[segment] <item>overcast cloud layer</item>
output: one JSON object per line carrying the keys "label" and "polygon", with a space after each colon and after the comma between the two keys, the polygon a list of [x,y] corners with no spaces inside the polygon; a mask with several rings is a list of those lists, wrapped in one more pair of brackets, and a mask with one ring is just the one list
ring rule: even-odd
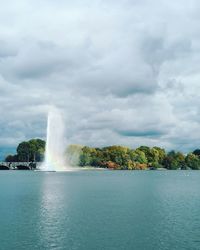
{"label": "overcast cloud layer", "polygon": [[155,145],[184,151],[189,151],[200,146],[200,68],[200,2],[193,0],[188,1],[184,0],[169,1],[165,0],[130,0],[58,1],[49,0],[15,1],[8,0],[1,3],[0,14],[0,114],[0,147],[12,147],[21,141],[36,137],[45,138],[46,120],[46,113],[50,105],[55,105],[63,110],[67,126],[66,137],[69,143],[76,143],[94,146],[101,146],[119,144],[135,147],[145,144],[151,146]]}

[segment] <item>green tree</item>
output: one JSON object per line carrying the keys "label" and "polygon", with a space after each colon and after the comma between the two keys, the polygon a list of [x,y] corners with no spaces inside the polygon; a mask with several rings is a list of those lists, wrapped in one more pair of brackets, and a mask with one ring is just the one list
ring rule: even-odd
{"label": "green tree", "polygon": [[159,164],[163,164],[163,161],[166,155],[165,149],[158,147],[153,147],[153,150],[157,151],[156,152],[157,161]]}
{"label": "green tree", "polygon": [[18,145],[17,149],[17,153],[19,161],[41,161],[43,157],[45,149],[45,141],[44,141],[40,139],[30,139],[32,140],[22,142]]}
{"label": "green tree", "polygon": [[130,157],[132,162],[145,163],[147,163],[147,159],[145,153],[142,151],[138,149],[134,150],[130,150]]}
{"label": "green tree", "polygon": [[28,142],[24,141],[25,142],[22,142],[18,145],[17,150],[18,157],[19,161],[25,162],[25,161],[29,162],[30,160],[31,153],[30,144]]}
{"label": "green tree", "polygon": [[155,162],[159,162],[159,151],[155,148],[151,148],[147,146],[142,146],[137,149],[139,150],[143,152],[144,152],[148,162],[150,165]]}
{"label": "green tree", "polygon": [[186,164],[185,161],[185,156],[180,152],[170,151],[164,159],[163,161],[164,167],[167,167],[165,168],[173,170],[180,169],[178,168],[184,169]]}
{"label": "green tree", "polygon": [[103,155],[105,156],[105,160],[107,161],[111,161],[115,163],[120,166],[121,166],[122,169],[127,169],[128,167],[128,163],[130,159],[131,161],[130,154],[130,149],[128,147],[118,146],[109,146],[111,147],[107,147],[103,148]]}
{"label": "green tree", "polygon": [[80,166],[92,166],[94,165],[93,161],[94,162],[95,155],[96,153],[96,149],[94,148],[89,148],[91,147],[84,146],[82,149],[82,151],[80,155]]}
{"label": "green tree", "polygon": [[193,151],[193,154],[199,157],[200,157],[200,149],[197,149]]}
{"label": "green tree", "polygon": [[191,153],[187,155],[185,159],[186,165],[188,167],[194,170],[199,170],[200,168],[200,160],[198,156],[199,155],[196,155],[192,153]]}
{"label": "green tree", "polygon": [[35,162],[36,161],[41,161],[43,157],[45,149],[45,141],[44,141],[40,139],[32,139],[28,141],[30,148],[30,153],[31,155],[30,160]]}
{"label": "green tree", "polygon": [[18,155],[8,155],[7,157],[6,155],[5,161],[8,162],[18,162]]}

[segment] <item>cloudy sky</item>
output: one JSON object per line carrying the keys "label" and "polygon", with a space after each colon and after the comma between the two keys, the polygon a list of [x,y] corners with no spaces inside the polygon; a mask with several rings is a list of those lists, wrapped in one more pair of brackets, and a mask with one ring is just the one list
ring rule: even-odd
{"label": "cloudy sky", "polygon": [[164,0],[75,0],[71,1],[61,0],[57,1],[49,0],[23,0],[15,1],[1,1],[0,16],[0,99],[0,148],[14,148],[22,140],[38,137],[45,138],[47,109],[53,104],[63,110],[67,128],[66,137],[69,143],[76,143],[97,146],[120,144],[135,147],[143,144],[151,146],[156,145],[176,150],[189,151],[200,146],[200,24],[200,2],[196,0],[178,0],[174,1]]}

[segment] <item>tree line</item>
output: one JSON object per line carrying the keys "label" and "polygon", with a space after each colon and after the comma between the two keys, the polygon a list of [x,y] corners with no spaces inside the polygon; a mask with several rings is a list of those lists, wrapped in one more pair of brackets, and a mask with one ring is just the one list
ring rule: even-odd
{"label": "tree line", "polygon": [[66,154],[70,164],[78,166],[90,166],[104,168],[123,170],[136,170],[155,169],[159,169],[163,168],[171,170],[183,169],[192,169],[196,170],[200,169],[200,148],[186,155],[182,154],[184,153],[174,151],[166,152],[164,148],[156,147],[141,146],[135,149],[132,149],[128,147],[120,146],[112,146],[100,148],[95,148],[86,146],[74,145],[70,145],[67,150]]}
{"label": "tree line", "polygon": [[[196,170],[200,169],[200,149],[197,149],[190,153],[184,154],[180,152],[174,151],[166,152],[164,148],[156,147],[141,146],[135,149],[123,146],[110,146],[101,148],[97,148],[85,146],[77,145],[71,145],[67,147],[65,155],[68,162],[71,166],[78,166],[83,167],[88,166],[120,170],[129,170],[162,169],[162,168],[172,170],[183,169],[192,169]],[[36,162],[43,161],[44,157],[45,147],[45,141],[40,139],[30,139],[32,140],[20,142],[16,150],[18,154],[12,155],[8,155],[4,161],[11,162],[29,162],[31,161]]]}

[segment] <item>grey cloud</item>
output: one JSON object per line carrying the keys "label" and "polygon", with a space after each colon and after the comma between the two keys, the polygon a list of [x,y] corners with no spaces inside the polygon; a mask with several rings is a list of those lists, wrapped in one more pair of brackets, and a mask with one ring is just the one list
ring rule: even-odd
{"label": "grey cloud", "polygon": [[17,78],[22,80],[27,79],[31,79],[47,77],[51,75],[51,74],[60,73],[65,70],[68,72],[76,67],[78,68],[80,63],[79,64],[78,58],[80,49],[77,51],[70,51],[70,48],[61,48],[51,43],[38,41],[38,42],[29,44],[25,49],[21,47],[17,56],[13,58],[9,58],[1,64],[3,69],[2,73],[5,77],[9,79],[10,77]]}
{"label": "grey cloud", "polygon": [[3,41],[5,40],[0,40],[0,58],[1,60],[6,58],[8,57],[12,57],[17,55],[17,50],[13,45],[8,42]]}
{"label": "grey cloud", "polygon": [[165,134],[163,131],[155,130],[146,130],[148,131],[142,130],[143,131],[137,130],[139,131],[133,130],[124,130],[126,131],[121,130],[116,132],[123,136],[132,137],[150,137],[154,138],[156,137],[160,137]]}
{"label": "grey cloud", "polygon": [[149,36],[147,34],[141,44],[141,50],[144,58],[147,63],[152,66],[152,68],[155,72],[159,72],[159,70],[162,64],[166,62],[171,61],[175,59],[180,57],[184,57],[191,53],[192,48],[192,44],[190,40],[189,39],[184,37],[181,39],[179,38],[172,42],[167,40],[167,36],[155,37]]}

